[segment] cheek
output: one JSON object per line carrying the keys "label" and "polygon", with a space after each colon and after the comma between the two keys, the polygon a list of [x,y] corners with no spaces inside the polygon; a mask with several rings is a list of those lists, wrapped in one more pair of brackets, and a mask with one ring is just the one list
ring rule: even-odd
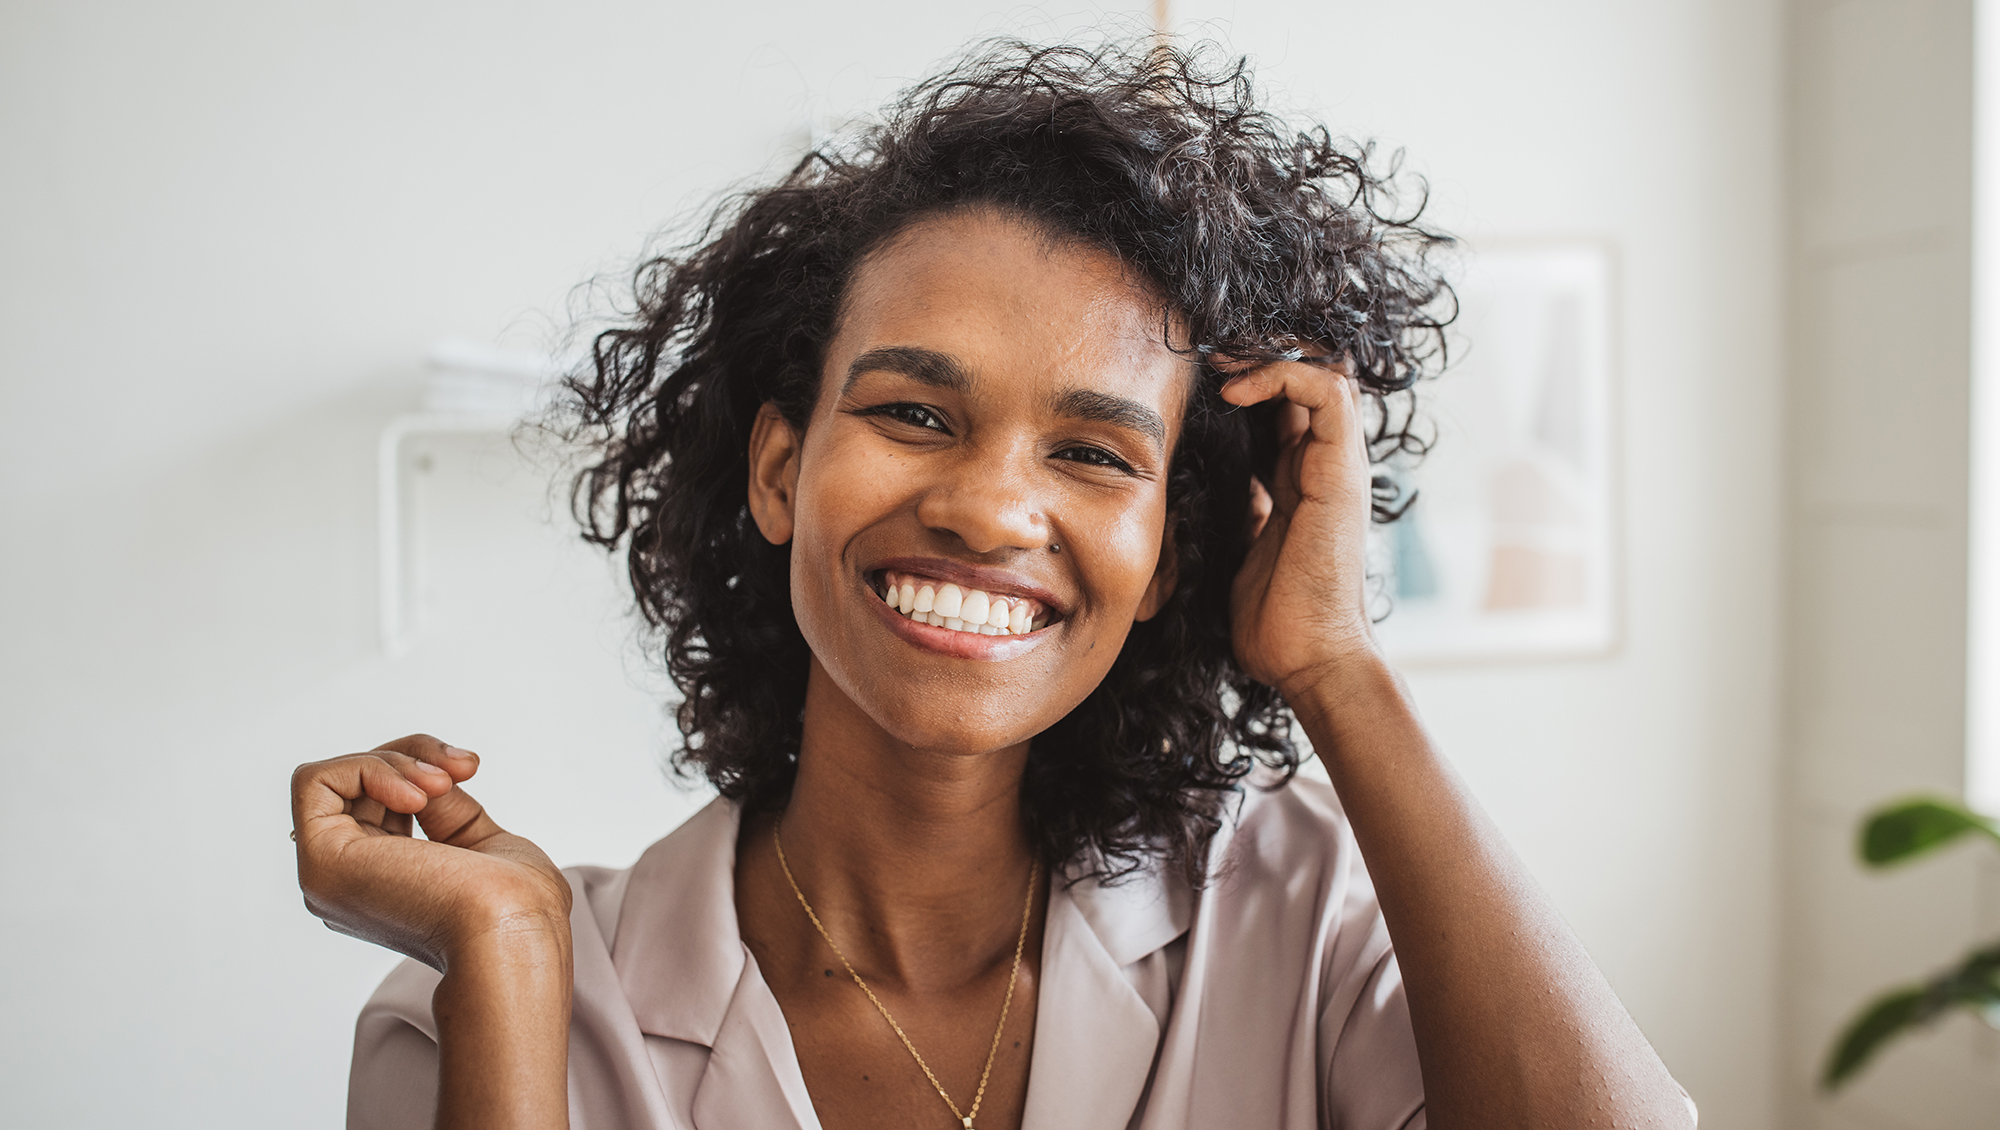
{"label": "cheek", "polygon": [[1163,499],[1150,499],[1146,505],[1124,508],[1078,528],[1097,565],[1091,572],[1096,575],[1099,601],[1122,618],[1135,610],[1158,567],[1165,519]]}
{"label": "cheek", "polygon": [[846,579],[842,550],[852,542],[854,533],[893,503],[889,494],[896,476],[880,474],[880,461],[848,457],[833,444],[807,449],[801,460],[794,513],[794,530],[791,545],[792,576],[791,583],[796,613],[811,643],[818,613],[829,605]]}

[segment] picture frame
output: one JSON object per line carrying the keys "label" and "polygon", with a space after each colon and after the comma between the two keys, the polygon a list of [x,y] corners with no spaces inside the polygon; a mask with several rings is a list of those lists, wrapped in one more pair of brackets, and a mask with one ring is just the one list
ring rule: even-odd
{"label": "picture frame", "polygon": [[1417,389],[1418,428],[1432,442],[1425,456],[1391,466],[1413,501],[1403,519],[1378,529],[1370,555],[1376,599],[1387,613],[1376,629],[1385,649],[1397,662],[1419,665],[1598,655],[1613,651],[1618,638],[1614,258],[1608,245],[1586,242],[1523,242],[1474,247],[1456,284],[1461,313],[1449,331],[1449,366]]}

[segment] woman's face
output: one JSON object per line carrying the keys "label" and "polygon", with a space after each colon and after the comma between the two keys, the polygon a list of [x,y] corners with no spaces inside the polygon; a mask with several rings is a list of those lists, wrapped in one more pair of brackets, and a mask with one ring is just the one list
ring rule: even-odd
{"label": "woman's face", "polygon": [[800,437],[767,408],[752,442],[752,509],[766,537],[791,544],[791,590],[797,618],[822,675],[891,737],[919,748],[976,753],[1018,744],[1063,717],[1103,680],[1135,620],[1152,616],[1171,592],[1173,554],[1164,551],[1166,473],[1195,368],[1163,343],[1164,306],[1102,251],[1057,242],[1002,211],[974,210],[921,221],[858,267],[826,360],[816,412]]}

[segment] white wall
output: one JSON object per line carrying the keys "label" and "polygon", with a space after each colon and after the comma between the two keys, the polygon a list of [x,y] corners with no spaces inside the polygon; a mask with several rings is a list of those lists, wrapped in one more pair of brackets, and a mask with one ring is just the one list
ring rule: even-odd
{"label": "white wall", "polygon": [[1833,1039],[1864,1003],[1886,989],[1942,970],[2000,929],[2000,875],[1989,855],[1968,848],[1883,873],[1864,873],[1852,858],[1855,830],[1865,811],[1910,792],[1958,793],[1965,781],[1968,436],[1972,304],[1973,0],[1794,0],[1791,178],[1792,378],[1788,677],[1786,1006],[1788,1126],[1849,1130],[1935,1130],[1992,1126],[2000,1100],[2000,1039],[1964,1014],[1892,1046],[1837,1098],[1817,1094],[1813,1086]]}
{"label": "white wall", "polygon": [[[657,224],[769,163],[814,113],[865,105],[975,32],[1070,27],[1088,11],[880,1],[853,5],[15,3],[0,10],[0,517],[1,694],[0,1122],[15,1125],[337,1125],[352,1012],[390,959],[316,925],[294,891],[283,793],[290,765],[423,728],[485,753],[480,796],[561,860],[624,862],[688,808],[654,769],[665,736],[651,677],[629,651],[613,570],[568,541],[536,475],[500,444],[440,443],[419,491],[432,606],[417,650],[393,663],[374,651],[372,442],[383,421],[412,402],[423,347],[444,333],[537,346],[576,282],[627,260]],[[1418,673],[1417,691],[1438,731],[1717,1127],[1763,1127],[1775,1117],[1774,793],[1779,499],[1779,6],[1775,0],[1632,6],[1580,2],[1188,3],[1175,15],[1261,56],[1267,76],[1340,129],[1404,144],[1438,188],[1438,219],[1477,239],[1540,235],[1608,237],[1621,251],[1625,644],[1605,660]]]}
{"label": "white wall", "polygon": [[1609,239],[1620,259],[1624,645],[1606,660],[1414,672],[1412,682],[1433,728],[1566,914],[1713,1127],[1765,1127],[1775,1122],[1775,816],[1781,491],[1782,7],[1775,3],[1418,2],[1287,6],[1183,0],[1176,14],[1213,17],[1238,46],[1273,64],[1291,93],[1341,127],[1408,147],[1413,167],[1431,177],[1439,219],[1474,242],[1529,237]]}

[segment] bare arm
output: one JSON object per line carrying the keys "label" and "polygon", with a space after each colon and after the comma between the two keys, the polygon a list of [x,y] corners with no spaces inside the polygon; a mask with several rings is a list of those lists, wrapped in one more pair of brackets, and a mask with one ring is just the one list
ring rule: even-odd
{"label": "bare arm", "polygon": [[432,997],[439,1033],[439,1130],[555,1130],[568,1127],[566,1058],[572,975],[567,929],[558,936],[543,923],[531,920],[502,927],[476,945],[462,947]]}
{"label": "bare arm", "polygon": [[1683,1095],[1581,945],[1427,736],[1400,680],[1377,652],[1363,602],[1363,548],[1369,516],[1369,474],[1357,387],[1337,365],[1276,363],[1240,374],[1225,388],[1224,397],[1240,405],[1281,397],[1291,401],[1276,482],[1256,499],[1261,525],[1232,597],[1236,654],[1248,672],[1282,692],[1329,770],[1375,884],[1405,983],[1433,1130],[1579,1130],[1586,1127],[1688,1128],[1693,1120]]}
{"label": "bare arm", "polygon": [[1687,1127],[1693,1124],[1683,1095],[1584,949],[1421,727],[1400,680],[1385,664],[1362,658],[1286,694],[1337,788],[1373,880],[1402,970],[1425,1083],[1427,1114],[1433,1130],[1467,1127]]}
{"label": "bare arm", "polygon": [[[561,1130],[567,1126],[567,1042],[572,984],[569,885],[536,845],[502,830],[458,784],[476,773],[477,757],[418,735],[387,744],[374,751],[301,766],[293,776],[293,806],[301,885],[307,906],[335,930],[386,946],[431,965],[443,975],[432,1001],[439,1034],[439,1101],[435,1124],[441,1130]],[[415,839],[412,824],[421,825],[428,839]]]}

